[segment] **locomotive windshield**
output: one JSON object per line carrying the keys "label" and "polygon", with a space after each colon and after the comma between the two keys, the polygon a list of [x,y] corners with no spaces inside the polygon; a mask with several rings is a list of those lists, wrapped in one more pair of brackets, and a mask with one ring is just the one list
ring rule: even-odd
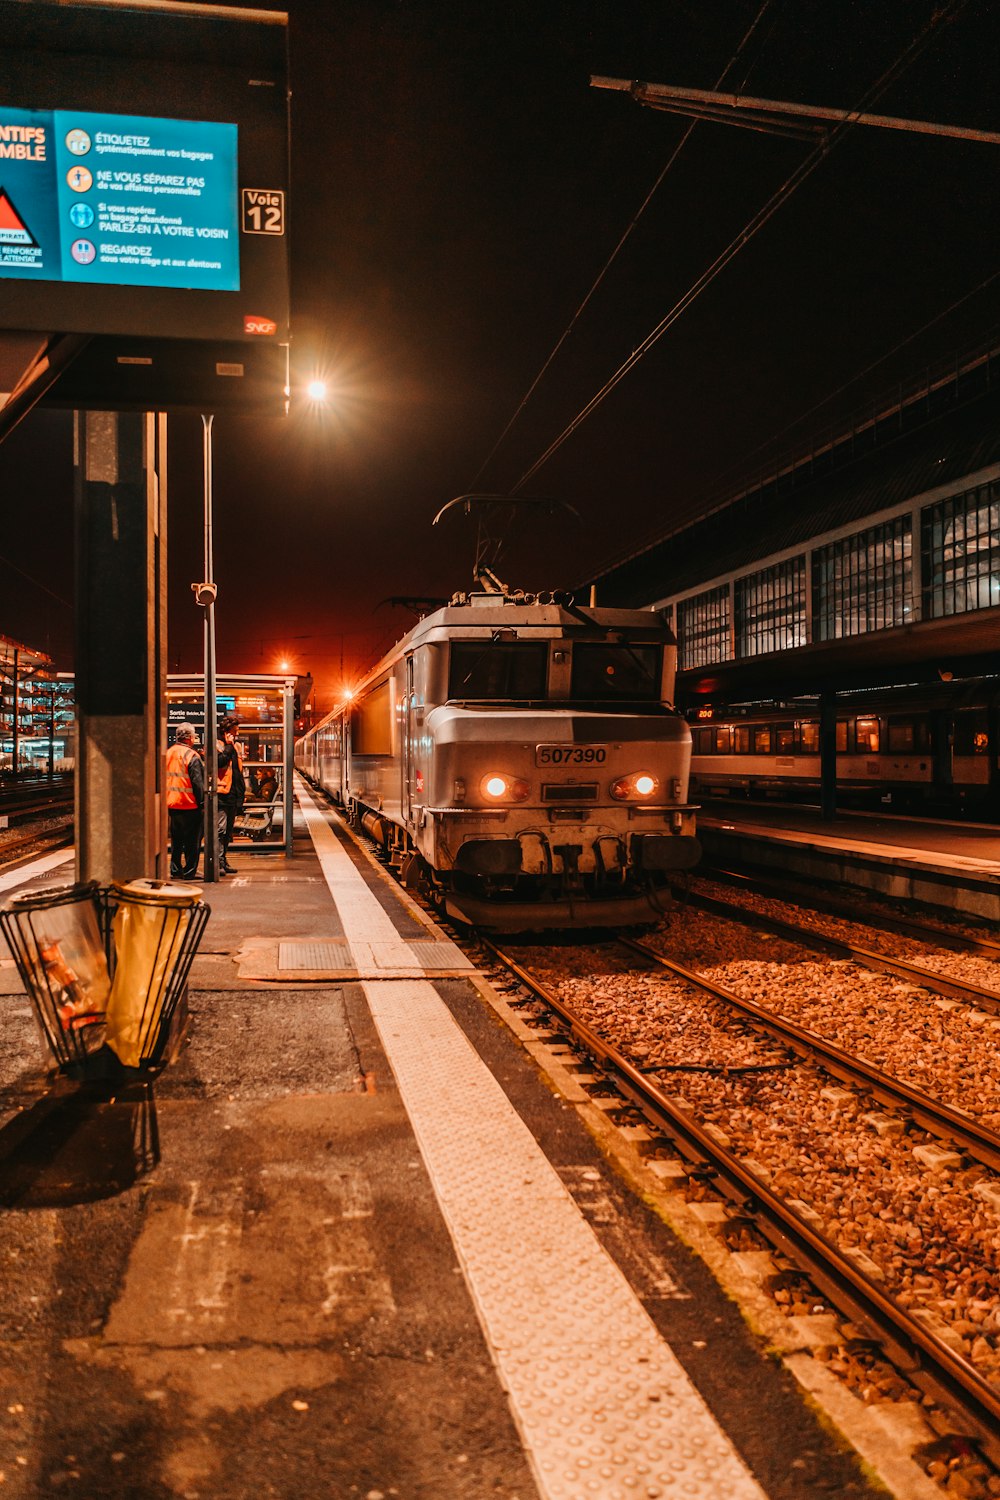
{"label": "locomotive windshield", "polygon": [[576,642],[573,648],[571,695],[575,700],[594,701],[626,700],[631,701],[658,701],[660,697],[662,661],[662,647],[653,644],[588,643]]}
{"label": "locomotive windshield", "polygon": [[500,642],[493,640],[453,641],[451,646],[448,697],[453,700],[537,700],[546,698],[548,649],[547,642]]}

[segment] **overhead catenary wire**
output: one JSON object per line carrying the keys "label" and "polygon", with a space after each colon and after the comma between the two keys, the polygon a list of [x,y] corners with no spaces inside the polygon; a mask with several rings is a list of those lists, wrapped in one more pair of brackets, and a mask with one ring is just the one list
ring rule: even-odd
{"label": "overhead catenary wire", "polygon": [[[474,491],[480,479],[517,421],[561,349],[576,327],[581,317],[640,221],[650,203],[676,162],[697,125],[697,121],[693,121],[686,128],[667,161],[588,291],[574,313],[569,323],[549,354],[508,422],[466,490]],[[745,50],[769,7],[771,0],[764,0],[734,53],[719,76],[715,88],[722,84]]]}
{"label": "overhead catenary wire", "polygon": [[867,91],[845,120],[834,126],[827,137],[805,158],[678,301],[513,486],[512,493],[517,493],[581,425],[722,271],[756,235],[843,139],[852,126],[854,116],[880,97],[913,62],[939,28],[951,23],[966,7],[968,0],[953,0],[933,16],[900,56]]}

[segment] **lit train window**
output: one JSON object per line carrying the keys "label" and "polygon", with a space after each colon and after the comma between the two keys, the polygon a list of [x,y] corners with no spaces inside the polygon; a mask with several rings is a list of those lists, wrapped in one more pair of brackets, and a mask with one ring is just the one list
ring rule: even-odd
{"label": "lit train window", "polygon": [[756,726],[753,731],[753,744],[754,752],[758,754],[770,754],[772,747],[772,731],[770,726]]}
{"label": "lit train window", "polygon": [[780,725],[775,728],[775,741],[777,753],[782,754],[791,754],[794,749],[794,731],[791,725]]}
{"label": "lit train window", "polygon": [[715,749],[717,753],[723,754],[727,754],[731,753],[731,729],[727,726],[720,726],[715,729]]}
{"label": "lit train window", "polygon": [[855,741],[857,752],[862,753],[877,753],[880,748],[880,727],[878,718],[863,718],[859,717],[856,721]]}
{"label": "lit train window", "polygon": [[975,731],[972,737],[972,749],[974,754],[979,755],[984,755],[988,753],[989,744],[988,739],[988,734],[984,731]]}
{"label": "lit train window", "polygon": [[744,754],[750,753],[751,747],[751,731],[749,726],[745,725],[734,726],[733,733],[733,746],[735,753]]}
{"label": "lit train window", "polygon": [[836,753],[843,754],[847,753],[848,745],[848,721],[844,720],[838,720],[836,724]]}
{"label": "lit train window", "polygon": [[798,726],[799,746],[802,754],[819,754],[819,724],[814,721],[803,721]]}

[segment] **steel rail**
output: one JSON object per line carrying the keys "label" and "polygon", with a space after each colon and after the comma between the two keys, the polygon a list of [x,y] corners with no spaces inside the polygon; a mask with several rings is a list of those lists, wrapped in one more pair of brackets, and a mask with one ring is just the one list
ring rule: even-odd
{"label": "steel rail", "polygon": [[0,870],[8,870],[17,860],[17,851],[30,846],[55,848],[72,842],[72,819],[60,828],[47,830],[38,834],[28,835],[17,840],[8,842],[0,842]]}
{"label": "steel rail", "polygon": [[819,1059],[826,1070],[843,1081],[861,1085],[881,1102],[907,1111],[918,1124],[932,1134],[955,1141],[982,1163],[1000,1173],[1000,1135],[979,1124],[966,1112],[941,1102],[827,1041],[808,1028],[801,1027],[738,995],[712,980],[661,955],[634,939],[618,937],[620,944],[736,1009],[802,1057]]}
{"label": "steel rail", "polygon": [[984,937],[949,931],[905,917],[879,912],[860,914],[857,908],[833,897],[811,892],[803,893],[801,888],[791,889],[779,880],[756,874],[752,876],[733,869],[713,867],[709,878],[752,889],[798,905],[805,905],[813,910],[857,922],[862,921],[881,930],[897,933],[960,952],[982,953],[1000,959],[1000,942]]}
{"label": "steel rail", "polygon": [[560,1020],[614,1081],[618,1089],[654,1126],[672,1138],[686,1157],[711,1164],[728,1196],[763,1223],[765,1236],[799,1265],[842,1312],[885,1347],[892,1360],[912,1382],[946,1404],[959,1407],[984,1450],[995,1462],[1000,1461],[1000,1390],[984,1379],[969,1361],[955,1352],[915,1319],[751,1171],[738,1157],[718,1144],[693,1116],[678,1106],[642,1072],[511,957],[479,934],[478,941]]}
{"label": "steel rail", "polygon": [[786,938],[803,946],[835,957],[853,960],[874,971],[887,973],[939,994],[977,1005],[1000,1015],[1000,993],[925,968],[909,961],[886,956],[841,939],[707,896],[691,893],[686,898],[688,905]]}

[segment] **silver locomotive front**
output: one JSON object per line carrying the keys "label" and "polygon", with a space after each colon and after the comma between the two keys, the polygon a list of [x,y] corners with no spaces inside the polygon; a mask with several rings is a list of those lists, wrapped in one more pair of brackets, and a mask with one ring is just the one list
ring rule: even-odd
{"label": "silver locomotive front", "polygon": [[519,603],[494,595],[473,596],[468,604],[439,611],[411,634],[402,710],[403,820],[425,870],[449,911],[487,928],[612,925],[649,921],[658,908],[656,891],[667,872],[691,868],[700,855],[688,793],[691,733],[671,704],[676,655],[673,636],[652,613]]}

